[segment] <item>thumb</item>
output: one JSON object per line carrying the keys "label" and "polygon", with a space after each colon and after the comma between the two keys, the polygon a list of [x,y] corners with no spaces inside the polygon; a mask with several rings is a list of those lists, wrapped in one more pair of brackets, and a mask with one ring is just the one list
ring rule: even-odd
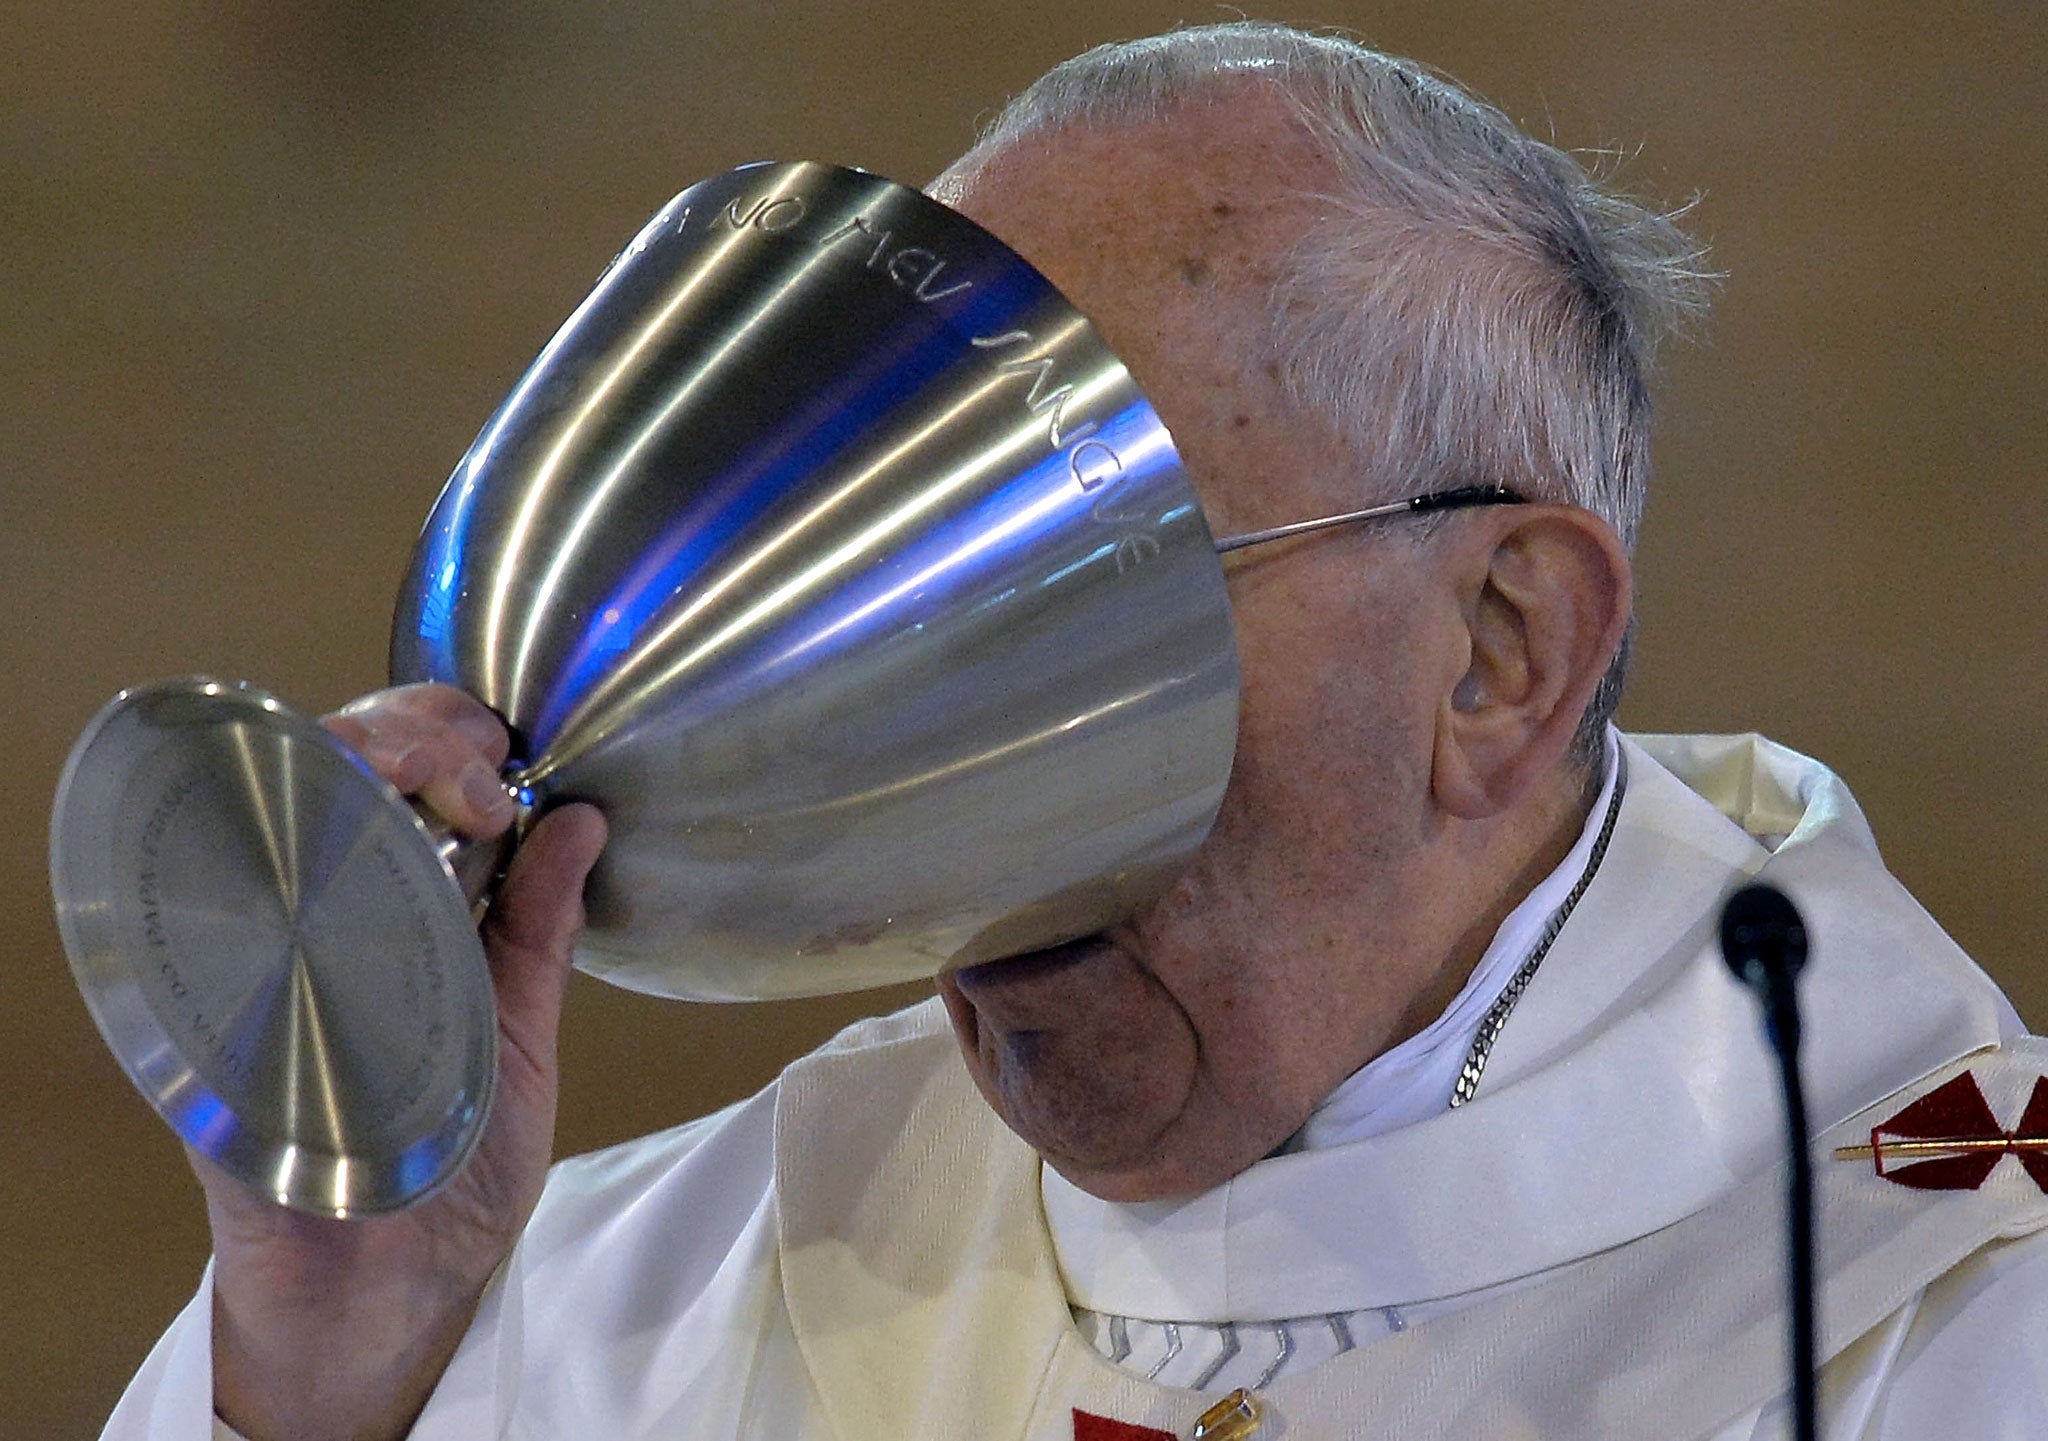
{"label": "thumb", "polygon": [[573,947],[586,921],[581,888],[607,840],[604,816],[591,805],[572,804],[550,813],[523,839],[486,915],[482,934],[492,970],[500,1021],[506,1038],[533,1063],[550,1068]]}

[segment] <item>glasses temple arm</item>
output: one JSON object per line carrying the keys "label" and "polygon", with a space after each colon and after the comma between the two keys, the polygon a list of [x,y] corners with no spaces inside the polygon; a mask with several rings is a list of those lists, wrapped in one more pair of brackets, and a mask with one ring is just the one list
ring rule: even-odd
{"label": "glasses temple arm", "polygon": [[1288,524],[1220,539],[1215,542],[1216,553],[1221,554],[1270,541],[1366,520],[1480,505],[1523,503],[1523,497],[1508,488],[1499,486],[1468,486],[1421,495],[1341,514]]}

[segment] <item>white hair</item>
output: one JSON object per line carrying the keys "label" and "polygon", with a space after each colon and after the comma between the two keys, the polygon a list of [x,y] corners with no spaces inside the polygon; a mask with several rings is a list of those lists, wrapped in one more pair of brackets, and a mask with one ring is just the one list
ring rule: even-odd
{"label": "white hair", "polygon": [[[1197,27],[1095,48],[1054,68],[1003,109],[950,174],[971,171],[1018,140],[1067,125],[1160,121],[1174,104],[1227,77],[1274,84],[1334,166],[1339,181],[1281,267],[1272,306],[1283,381],[1295,401],[1326,416],[1348,440],[1373,491],[1356,503],[1466,485],[1507,485],[1530,497],[1578,505],[1603,517],[1632,551],[1641,516],[1649,466],[1650,374],[1659,342],[1703,307],[1713,279],[1701,249],[1667,216],[1608,189],[1570,154],[1525,135],[1502,113],[1416,63],[1372,51],[1347,38],[1256,21]],[[1590,761],[1619,700],[1628,651],[1626,641],[1584,717],[1578,752]]]}

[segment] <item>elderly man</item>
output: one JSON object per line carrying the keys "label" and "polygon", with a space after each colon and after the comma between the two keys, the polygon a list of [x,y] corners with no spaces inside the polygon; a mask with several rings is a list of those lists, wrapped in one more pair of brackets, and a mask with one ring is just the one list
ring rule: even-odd
{"label": "elderly man", "polygon": [[[1749,1008],[1710,945],[1720,899],[1759,871],[1800,896],[1826,962],[1810,979],[1810,1081],[1819,1123],[1859,1140],[1937,1084],[1978,1089],[2005,1125],[2041,1069],[2007,1004],[1884,873],[1852,801],[1825,769],[1758,740],[1623,739],[1609,727],[1631,615],[1630,545],[1642,502],[1651,350],[1702,287],[1685,237],[1443,81],[1408,63],[1278,27],[1230,24],[1094,51],[1041,79],[932,190],[1016,248],[1088,314],[1169,423],[1218,534],[1455,487],[1504,485],[1529,501],[1323,531],[1234,556],[1230,582],[1244,677],[1239,747],[1221,818],[1168,895],[1099,937],[942,975],[936,1002],[855,1029],[731,1111],[549,1172],[557,1015],[603,818],[569,806],[531,835],[486,922],[504,1039],[497,1107],[480,1150],[452,1187],[399,1216],[329,1223],[284,1212],[201,1166],[217,1250],[208,1285],[152,1356],[110,1426],[116,1437],[546,1437],[1133,1438],[1163,1436],[1754,1437],[1783,1425],[1776,1109]],[[2011,1161],[1973,1190],[1916,1189],[1823,1152],[1824,1387],[1834,1436],[2039,1435],[2048,1344],[2028,1308],[2048,1277],[2048,1202]],[[388,777],[476,835],[503,829],[505,733],[476,702],[432,687],[371,697],[331,723]]]}

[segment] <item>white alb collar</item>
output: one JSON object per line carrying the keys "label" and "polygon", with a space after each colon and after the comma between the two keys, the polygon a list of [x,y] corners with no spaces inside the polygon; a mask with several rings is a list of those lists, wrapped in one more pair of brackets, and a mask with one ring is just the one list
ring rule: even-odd
{"label": "white alb collar", "polygon": [[1599,831],[1611,803],[1619,772],[1619,749],[1611,726],[1604,743],[1604,784],[1571,851],[1505,919],[1466,984],[1442,1014],[1420,1032],[1368,1062],[1336,1088],[1281,1150],[1283,1154],[1360,1140],[1406,1126],[1447,1108],[1460,1072],[1486,1013],[1543,937],[1552,920],[1591,863]]}
{"label": "white alb collar", "polygon": [[1147,1203],[1109,1203],[1082,1192],[1048,1166],[1040,1173],[1043,1209],[1069,1302],[1103,1314],[1212,1323],[1295,1317],[1453,1297],[1592,1255],[1685,1218],[1776,1161],[1783,1146],[1771,1065],[1749,996],[1729,977],[1711,937],[1720,898],[1759,873],[1799,899],[1817,955],[1839,958],[1803,974],[1809,1116],[1823,1129],[1971,1050],[1995,1044],[2010,1025],[2010,1006],[1884,871],[1855,802],[1825,767],[1750,737],[1622,739],[1629,782],[1607,853],[1493,1051],[1483,1089],[1471,1104],[1343,1144],[1269,1158],[1199,1196]]}

